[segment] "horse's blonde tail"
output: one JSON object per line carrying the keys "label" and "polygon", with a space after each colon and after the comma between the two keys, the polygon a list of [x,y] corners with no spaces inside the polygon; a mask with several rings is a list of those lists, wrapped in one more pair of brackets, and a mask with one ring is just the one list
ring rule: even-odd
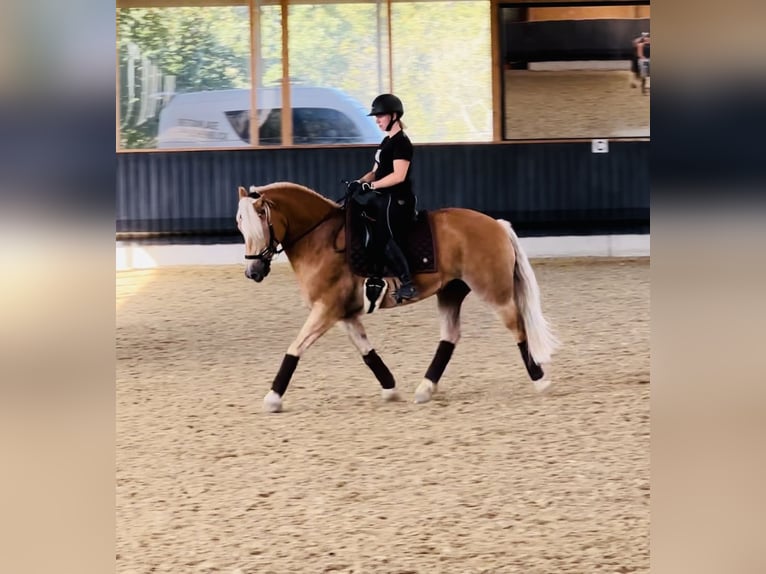
{"label": "horse's blonde tail", "polygon": [[553,353],[559,345],[559,341],[553,333],[549,324],[542,312],[539,287],[532,267],[510,223],[499,218],[498,222],[506,229],[515,253],[514,280],[514,294],[515,302],[524,325],[529,353],[536,363],[541,364],[550,362]]}

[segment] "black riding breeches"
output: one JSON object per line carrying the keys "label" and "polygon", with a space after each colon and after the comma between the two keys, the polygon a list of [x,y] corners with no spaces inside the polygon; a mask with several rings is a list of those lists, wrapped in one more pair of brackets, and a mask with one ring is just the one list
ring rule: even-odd
{"label": "black riding breeches", "polygon": [[394,196],[390,194],[383,194],[375,200],[375,221],[373,225],[372,249],[378,253],[383,253],[388,242],[392,238],[400,245],[405,241],[407,233],[415,217],[415,197],[411,194],[398,194]]}

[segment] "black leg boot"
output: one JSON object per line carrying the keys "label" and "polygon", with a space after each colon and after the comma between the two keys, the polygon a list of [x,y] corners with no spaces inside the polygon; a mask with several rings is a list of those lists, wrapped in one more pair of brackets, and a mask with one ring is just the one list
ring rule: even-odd
{"label": "black leg boot", "polygon": [[391,238],[387,244],[385,250],[385,254],[393,271],[397,274],[402,283],[394,294],[397,303],[401,303],[402,300],[407,300],[416,298],[418,294],[417,290],[412,281],[410,270],[406,258],[397,243]]}

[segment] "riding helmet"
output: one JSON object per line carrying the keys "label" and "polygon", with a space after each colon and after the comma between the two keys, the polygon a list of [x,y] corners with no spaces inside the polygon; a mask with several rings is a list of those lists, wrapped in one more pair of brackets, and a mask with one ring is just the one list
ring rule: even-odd
{"label": "riding helmet", "polygon": [[391,114],[396,113],[398,118],[402,117],[404,113],[403,105],[400,99],[396,96],[392,94],[381,94],[372,101],[371,110],[368,116],[373,116],[385,114]]}

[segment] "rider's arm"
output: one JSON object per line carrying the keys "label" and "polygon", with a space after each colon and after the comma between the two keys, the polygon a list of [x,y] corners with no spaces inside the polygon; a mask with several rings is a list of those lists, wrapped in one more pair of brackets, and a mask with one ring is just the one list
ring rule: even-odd
{"label": "rider's arm", "polygon": [[373,189],[380,189],[390,187],[399,184],[405,180],[410,164],[410,160],[396,159],[393,162],[394,171],[392,173],[385,176],[379,180],[373,182]]}
{"label": "rider's arm", "polygon": [[372,169],[359,178],[358,181],[364,183],[364,182],[369,183],[373,181],[375,176],[375,172],[377,167],[377,163],[374,163]]}

